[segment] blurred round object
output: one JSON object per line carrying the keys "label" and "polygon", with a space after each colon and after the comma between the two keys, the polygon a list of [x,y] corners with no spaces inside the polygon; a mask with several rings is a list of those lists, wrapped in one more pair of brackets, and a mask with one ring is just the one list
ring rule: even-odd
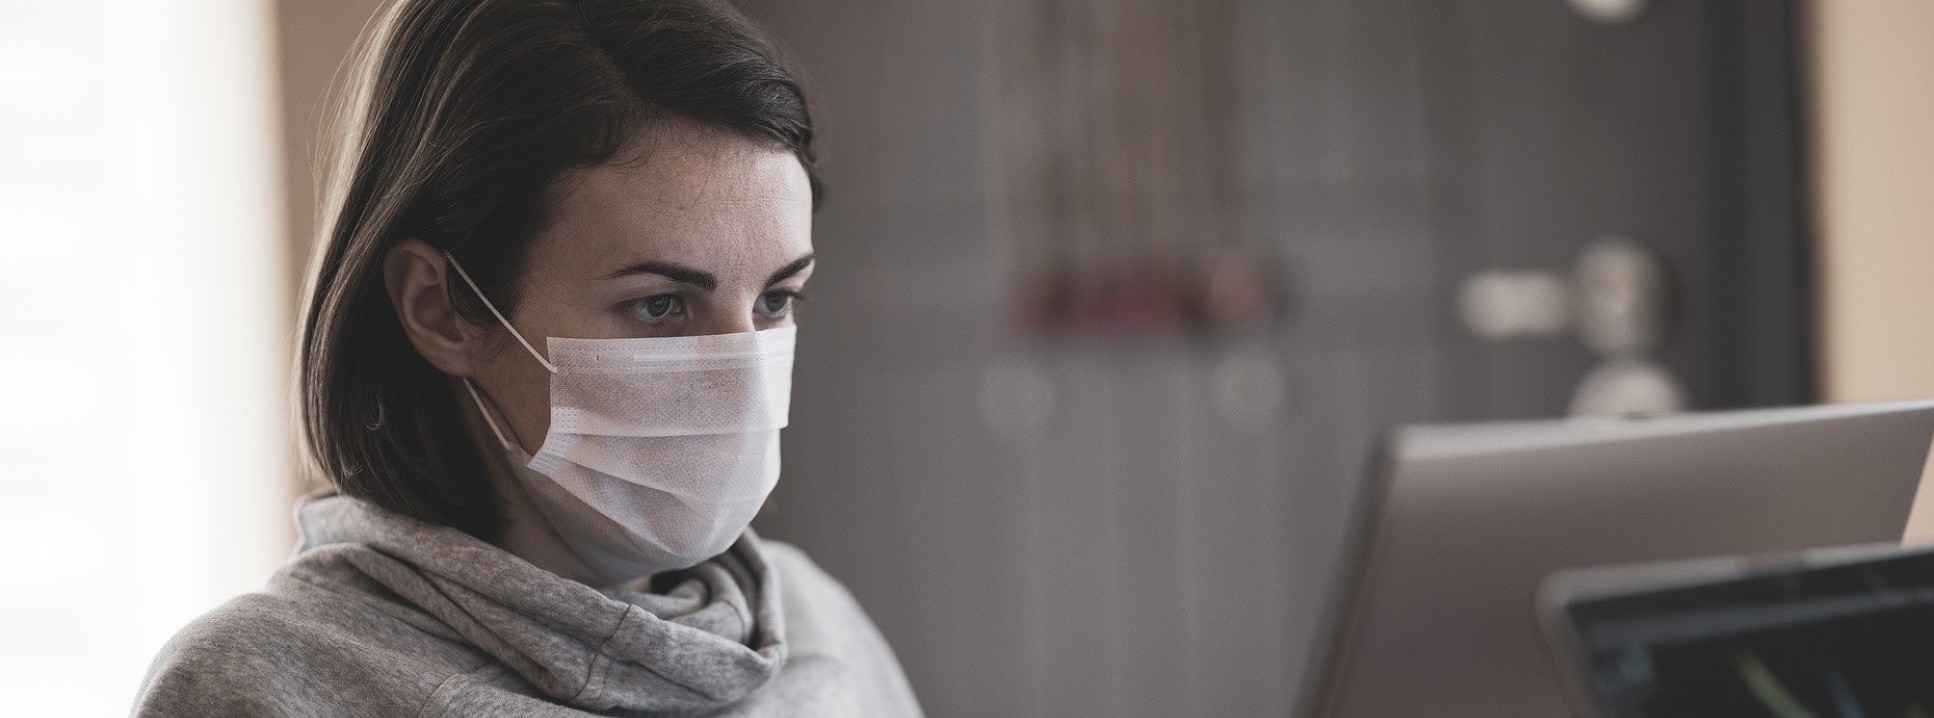
{"label": "blurred round object", "polygon": [[983,424],[990,433],[1006,438],[1018,440],[1034,435],[1044,428],[1054,408],[1056,391],[1052,377],[1034,362],[1019,358],[1009,357],[998,359],[983,369],[977,392],[977,409]]}
{"label": "blurred round object", "polygon": [[1621,237],[1607,237],[1588,247],[1577,259],[1572,285],[1575,292],[1574,309],[1580,341],[1598,354],[1609,357],[1642,355],[1652,351],[1663,338],[1667,317],[1668,288],[1665,268],[1650,251],[1635,241]]}
{"label": "blurred round object", "polygon": [[1610,359],[1594,368],[1579,385],[1570,404],[1569,413],[1574,416],[1604,416],[1679,412],[1686,410],[1687,400],[1681,385],[1668,369],[1652,361],[1637,359]]}
{"label": "blurred round object", "polygon": [[1459,288],[1456,300],[1458,313],[1467,330],[1478,338],[1494,341],[1520,337],[1550,336],[1562,333],[1570,322],[1570,290],[1563,278],[1548,272],[1483,272],[1467,278]]}
{"label": "blurred round object", "polygon": [[1215,411],[1232,426],[1262,426],[1270,424],[1281,412],[1287,388],[1275,356],[1265,347],[1251,347],[1229,351],[1221,356],[1212,370],[1210,400]]}
{"label": "blurred round object", "polygon": [[1648,0],[1568,0],[1571,7],[1579,14],[1590,20],[1609,25],[1624,24],[1637,18],[1649,5]]}

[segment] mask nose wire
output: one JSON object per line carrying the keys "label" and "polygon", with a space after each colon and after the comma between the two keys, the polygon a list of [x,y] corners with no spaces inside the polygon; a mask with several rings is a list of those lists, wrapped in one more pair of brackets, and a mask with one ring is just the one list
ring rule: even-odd
{"label": "mask nose wire", "polygon": [[440,250],[450,265],[485,305],[490,312],[537,361],[554,375],[559,370],[532,346],[498,310],[448,250]]}

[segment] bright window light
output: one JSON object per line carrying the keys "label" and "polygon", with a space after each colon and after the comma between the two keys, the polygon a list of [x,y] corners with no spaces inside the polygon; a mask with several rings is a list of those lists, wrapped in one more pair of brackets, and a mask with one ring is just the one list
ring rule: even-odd
{"label": "bright window light", "polygon": [[285,383],[290,317],[272,76],[271,18],[265,0],[0,0],[0,222],[0,504],[0,715],[126,715],[148,663],[173,631],[232,596],[259,588],[290,548],[287,502],[292,471]]}

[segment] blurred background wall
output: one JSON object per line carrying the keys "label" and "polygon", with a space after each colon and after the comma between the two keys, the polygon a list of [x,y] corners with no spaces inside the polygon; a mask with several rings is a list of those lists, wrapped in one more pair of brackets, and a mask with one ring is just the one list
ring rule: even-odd
{"label": "blurred background wall", "polygon": [[1812,14],[1814,153],[1816,169],[1814,201],[1818,217],[1822,389],[1826,398],[1844,401],[1934,395],[1934,331],[1934,284],[1928,273],[1934,263],[1934,129],[1934,44],[1927,41],[1934,26],[1934,3],[1905,0],[1824,0],[1816,3]]}
{"label": "blurred background wall", "polygon": [[760,522],[765,533],[798,542],[852,588],[888,633],[934,715],[1269,715],[1289,712],[1312,665],[1366,459],[1376,433],[1396,422],[1564,415],[1571,407],[1706,408],[1806,401],[1812,382],[1794,7],[1791,3],[1661,0],[1633,15],[1557,0],[1202,0],[1093,0],[797,3],[746,2],[798,55],[820,108],[830,195],[815,235],[824,263],[805,316],[786,478]]}
{"label": "blurred background wall", "polygon": [[388,4],[385,0],[272,0],[273,16],[281,90],[276,97],[282,130],[283,178],[288,210],[283,214],[290,246],[288,276],[299,286],[312,253],[319,225],[318,201],[325,178],[319,163],[326,136],[323,132],[332,91],[362,30],[374,21],[377,11]]}
{"label": "blurred background wall", "polygon": [[[816,108],[831,196],[816,229],[823,265],[805,315],[786,477],[759,527],[803,546],[853,589],[893,642],[933,715],[1282,714],[1299,695],[1371,437],[1390,422],[1559,415],[1578,408],[1673,404],[1696,408],[1934,394],[1929,194],[1934,192],[1933,14],[1920,0],[1651,0],[1205,0],[1183,3],[1148,0],[742,0],[801,61]],[[379,0],[0,0],[0,79],[11,94],[0,170],[6,379],[2,443],[16,462],[0,489],[0,563],[10,588],[0,612],[0,714],[119,714],[161,640],[193,615],[261,582],[290,544],[286,505],[295,492],[283,390],[297,283],[314,234],[315,148],[326,89]],[[64,668],[99,662],[113,678]]]}
{"label": "blurred background wall", "polygon": [[265,3],[230,0],[0,0],[0,250],[0,453],[0,673],[0,715],[125,715],[149,661],[167,638],[188,621],[234,595],[257,588],[288,551],[292,445],[285,403],[292,288],[288,281],[271,9]]}

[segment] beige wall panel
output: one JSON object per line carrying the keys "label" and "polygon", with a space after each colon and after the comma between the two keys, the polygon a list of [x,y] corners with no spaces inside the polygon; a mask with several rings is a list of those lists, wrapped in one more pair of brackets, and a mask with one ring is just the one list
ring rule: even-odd
{"label": "beige wall panel", "polygon": [[1821,361],[1824,399],[1837,401],[1934,396],[1934,40],[1934,2],[1923,0],[1817,0],[1813,10],[1816,201],[1820,241]]}
{"label": "beige wall panel", "polygon": [[288,225],[294,285],[300,287],[314,241],[320,181],[316,161],[321,124],[326,116],[328,92],[361,30],[374,16],[385,0],[279,0],[275,3],[280,46],[284,148],[289,205]]}

